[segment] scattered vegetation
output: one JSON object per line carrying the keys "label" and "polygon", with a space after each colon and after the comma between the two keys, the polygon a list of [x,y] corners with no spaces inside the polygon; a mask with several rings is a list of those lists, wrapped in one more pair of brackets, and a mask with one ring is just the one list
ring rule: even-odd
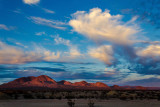
{"label": "scattered vegetation", "polygon": [[[148,99],[146,100],[153,99],[158,99],[156,100],[160,101],[160,91],[158,90],[148,90],[144,91],[130,90],[123,91],[125,90],[112,91],[114,90],[108,91],[110,90],[106,91],[55,91],[57,90],[53,91],[15,91],[11,90],[13,91],[1,91],[0,94],[0,99],[60,99],[58,100],[65,99],[70,99],[69,101],[73,99],[99,99],[101,100],[106,99],[104,100],[112,99],[129,100],[141,100]],[[93,107],[94,103],[93,104],[92,100],[89,100],[88,106],[89,105],[91,106],[89,107]]]}

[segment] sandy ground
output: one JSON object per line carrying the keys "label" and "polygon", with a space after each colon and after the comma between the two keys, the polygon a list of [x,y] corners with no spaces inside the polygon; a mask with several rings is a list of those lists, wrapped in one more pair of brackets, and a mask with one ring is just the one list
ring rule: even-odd
{"label": "sandy ground", "polygon": [[[43,99],[44,100],[39,99],[36,99],[32,100],[0,100],[0,107],[68,107],[67,102],[67,100],[59,100]],[[94,100],[95,104],[95,106],[93,107],[160,107],[160,101],[154,100],[139,100],[129,101],[113,100]],[[82,99],[77,99],[79,100],[75,100],[75,107],[88,107],[88,100]]]}

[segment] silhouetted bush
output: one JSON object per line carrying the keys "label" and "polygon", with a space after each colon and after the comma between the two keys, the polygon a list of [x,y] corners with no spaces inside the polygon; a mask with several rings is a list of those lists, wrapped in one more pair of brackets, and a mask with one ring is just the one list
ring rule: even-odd
{"label": "silhouetted bush", "polygon": [[159,94],[157,100],[160,101],[160,96]]}
{"label": "silhouetted bush", "polygon": [[119,97],[121,101],[122,100],[127,100],[128,96],[127,98],[127,95],[123,94]]}
{"label": "silhouetted bush", "polygon": [[11,99],[11,97],[4,93],[0,92],[0,98],[1,100],[6,99]]}
{"label": "silhouetted bush", "polygon": [[69,107],[74,107],[75,104],[75,100],[73,100],[69,99],[67,103]]}
{"label": "silhouetted bush", "polygon": [[89,100],[88,105],[90,107],[94,107],[94,102],[91,100]]}
{"label": "silhouetted bush", "polygon": [[34,99],[34,98],[32,94],[25,94],[23,95],[24,99]]}

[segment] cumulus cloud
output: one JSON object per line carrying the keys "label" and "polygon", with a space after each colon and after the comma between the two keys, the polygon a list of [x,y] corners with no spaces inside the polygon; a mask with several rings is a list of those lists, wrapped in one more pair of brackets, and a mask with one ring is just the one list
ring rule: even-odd
{"label": "cumulus cloud", "polygon": [[54,39],[56,45],[57,43],[57,45],[59,44],[68,45],[66,46],[71,46],[70,40],[67,40],[63,38],[58,35],[56,35]]}
{"label": "cumulus cloud", "polygon": [[69,52],[64,52],[70,56],[67,57],[74,58],[82,56],[82,55],[79,51],[76,45],[73,45],[70,41],[70,40],[65,39],[61,37],[59,35],[55,36],[54,40],[55,42],[55,44],[59,45],[57,44],[62,44],[68,46],[69,50]]}
{"label": "cumulus cloud", "polygon": [[44,54],[45,57],[43,59],[46,61],[54,61],[56,59],[60,58],[60,52],[57,52],[57,55],[55,52],[45,51]]}
{"label": "cumulus cloud", "polygon": [[[78,11],[72,15],[74,17],[70,20],[69,24],[73,27],[73,30],[93,40],[97,43],[99,43],[97,48],[93,48],[89,49],[88,54],[92,57],[98,59],[103,62],[107,65],[110,65],[111,68],[115,68],[116,70],[127,69],[130,71],[136,71],[137,73],[144,74],[160,74],[159,72],[160,68],[159,63],[160,65],[160,48],[159,41],[141,40],[136,39],[138,33],[140,33],[141,29],[137,26],[135,22],[137,18],[138,17],[134,17],[130,20],[126,22],[122,21],[122,16],[120,15],[111,15],[109,11],[110,10],[105,10],[103,13],[102,10],[98,8],[93,8],[88,12],[82,11]],[[140,46],[139,44],[144,45],[150,45],[145,48],[141,47]],[[103,45],[107,43],[110,41],[111,45]],[[122,63],[126,65],[128,66],[122,66]],[[136,47],[134,46],[139,46],[139,47],[134,48]]]}
{"label": "cumulus cloud", "polygon": [[70,46],[70,50],[69,53],[70,57],[74,58],[82,56],[82,55],[79,51],[76,46],[72,46],[71,48]]}
{"label": "cumulus cloud", "polygon": [[[22,47],[24,47],[24,45],[18,42],[15,42],[15,45],[17,46],[12,46],[0,41],[0,64],[21,64],[31,62],[47,61],[52,62],[64,62],[73,61],[81,56],[83,56],[79,51],[77,47],[72,45],[69,40],[66,40],[58,36],[57,36],[55,40],[57,40],[57,45],[59,42],[59,44],[63,43],[68,46],[69,50],[64,52],[62,51],[56,51],[58,52],[51,51],[41,46],[37,46],[36,44],[31,48],[30,49],[27,45],[27,50],[22,49]],[[65,41],[69,41],[68,43]]]}
{"label": "cumulus cloud", "polygon": [[122,20],[122,16],[120,15],[111,15],[109,11],[110,10],[105,10],[103,13],[102,10],[98,8],[92,8],[94,9],[90,9],[90,10],[88,13],[84,11],[78,11],[72,15],[73,17],[69,22],[70,26],[72,26],[74,31],[75,31],[97,42],[109,41],[110,42],[117,44],[130,44],[134,43],[135,36],[133,36],[139,32],[139,28],[134,22],[136,19],[136,17],[127,22],[123,22]]}
{"label": "cumulus cloud", "polygon": [[48,26],[52,28],[63,30],[67,29],[63,26],[67,24],[66,23],[54,20],[44,19],[46,18],[36,17],[32,16],[28,18],[31,20],[32,20],[33,23],[41,25]]}
{"label": "cumulus cloud", "polygon": [[51,52],[47,50],[43,50],[39,51],[40,50],[29,51],[25,52],[27,51],[24,51],[21,49],[20,48],[8,45],[2,42],[0,42],[0,64],[19,64],[29,62],[44,61],[54,61],[59,58],[59,53],[55,54],[55,52]]}
{"label": "cumulus cloud", "polygon": [[91,57],[99,59],[101,61],[102,61],[107,64],[110,65],[112,64],[114,60],[112,46],[110,45],[104,45],[102,46],[101,46],[97,48],[93,48],[89,49],[89,52],[88,53]]}
{"label": "cumulus cloud", "polygon": [[40,2],[40,0],[23,0],[24,3],[27,4],[31,5],[32,4],[36,4]]}
{"label": "cumulus cloud", "polygon": [[138,55],[142,57],[149,57],[153,59],[154,60],[160,60],[160,45],[151,45],[147,46],[147,47],[142,49],[138,49],[137,54]]}

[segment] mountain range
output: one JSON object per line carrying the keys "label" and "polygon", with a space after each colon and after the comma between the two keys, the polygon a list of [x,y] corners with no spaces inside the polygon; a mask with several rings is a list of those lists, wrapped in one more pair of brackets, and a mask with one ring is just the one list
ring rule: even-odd
{"label": "mountain range", "polygon": [[32,90],[36,89],[37,90],[44,89],[61,90],[143,90],[154,89],[158,89],[160,88],[149,87],[151,88],[139,86],[117,86],[119,85],[108,86],[107,84],[100,82],[93,83],[89,83],[85,81],[83,81],[72,83],[68,81],[63,80],[61,81],[57,81],[57,82],[48,76],[44,75],[42,75],[37,77],[32,76],[19,78],[7,83],[0,85],[0,90],[12,90],[10,89],[17,90],[21,90],[19,89],[28,90]]}

